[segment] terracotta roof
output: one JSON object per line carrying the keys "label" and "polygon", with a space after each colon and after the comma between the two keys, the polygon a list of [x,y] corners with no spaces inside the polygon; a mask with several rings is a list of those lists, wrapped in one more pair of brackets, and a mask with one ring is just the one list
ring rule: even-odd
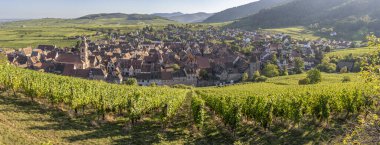
{"label": "terracotta roof", "polygon": [[339,69],[340,69],[344,67],[348,67],[346,68],[350,71],[352,71],[352,70],[354,66],[354,62],[341,61],[337,63],[338,70]]}
{"label": "terracotta roof", "polygon": [[141,72],[150,72],[151,70],[152,65],[150,64],[148,64],[144,63],[141,68]]}
{"label": "terracotta roof", "polygon": [[212,67],[210,65],[209,58],[205,57],[197,57],[196,59],[198,68],[204,69]]}
{"label": "terracotta roof", "polygon": [[37,63],[38,62],[38,58],[34,56],[32,57],[30,57],[31,62],[33,63]]}
{"label": "terracotta roof", "polygon": [[89,60],[91,64],[94,64],[96,60],[96,57],[94,56],[89,56]]}
{"label": "terracotta roof", "polygon": [[170,72],[161,72],[161,79],[164,80],[172,80],[173,78],[172,73]]}
{"label": "terracotta roof", "polygon": [[33,64],[33,66],[36,70],[37,67],[38,69],[42,68],[42,65],[44,65],[40,62]]}
{"label": "terracotta roof", "polygon": [[51,45],[40,45],[36,48],[43,50],[44,51],[53,51],[55,48],[55,46]]}
{"label": "terracotta roof", "polygon": [[60,63],[73,64],[82,64],[82,63],[81,59],[79,55],[69,54],[61,54],[57,57],[56,62]]}
{"label": "terracotta roof", "polygon": [[72,76],[74,69],[74,64],[65,64],[64,67],[62,75],[71,76]]}
{"label": "terracotta roof", "polygon": [[25,55],[31,55],[33,50],[31,47],[27,47],[29,48],[23,48],[22,51]]}
{"label": "terracotta roof", "polygon": [[90,71],[92,74],[92,75],[97,76],[105,76],[106,72],[99,68],[91,68]]}
{"label": "terracotta roof", "polygon": [[46,59],[55,59],[55,57],[56,57],[58,52],[52,51],[53,52],[49,52],[46,56]]}
{"label": "terracotta roof", "polygon": [[161,79],[161,74],[159,73],[140,73],[136,75],[136,79],[141,80],[148,80],[157,79]]}
{"label": "terracotta roof", "polygon": [[74,74],[73,75],[74,77],[87,78],[89,77],[90,70],[88,69],[76,69],[78,70],[74,70]]}
{"label": "terracotta roof", "polygon": [[16,60],[19,65],[26,64],[28,60],[26,56],[19,56],[21,55],[17,56]]}

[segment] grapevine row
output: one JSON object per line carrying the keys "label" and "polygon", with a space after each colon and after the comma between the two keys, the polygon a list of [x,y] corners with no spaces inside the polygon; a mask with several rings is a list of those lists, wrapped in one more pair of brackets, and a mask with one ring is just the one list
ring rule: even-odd
{"label": "grapevine row", "polygon": [[14,95],[18,92],[22,93],[29,97],[33,100],[37,98],[49,100],[50,104],[57,104],[64,103],[77,112],[78,108],[89,108],[96,109],[98,113],[103,115],[108,112],[114,112],[117,110],[120,112],[125,112],[127,117],[133,122],[142,117],[141,116],[154,110],[162,108],[163,121],[166,121],[172,117],[176,112],[185,99],[188,91],[181,89],[175,89],[167,87],[146,87],[130,86],[111,84],[99,81],[93,81],[44,73],[23,69],[10,65],[0,65],[0,84],[4,89],[13,91]]}
{"label": "grapevine row", "polygon": [[[201,89],[197,91],[198,95],[202,96],[208,106],[220,116],[224,122],[234,129],[240,124],[243,117],[250,119],[259,124],[265,128],[269,128],[273,123],[274,119],[288,120],[298,125],[301,121],[316,119],[327,122],[328,123],[330,118],[333,118],[333,115],[340,115],[345,114],[346,117],[353,114],[359,114],[371,109],[375,106],[374,95],[375,94],[374,90],[364,84],[358,83],[348,83],[346,84],[333,84],[326,86],[321,85],[301,86],[286,86],[282,88],[278,86],[266,86],[273,90],[266,94],[261,92],[258,90],[254,90],[247,85],[243,86],[221,88]],[[245,91],[238,91],[240,90],[247,90]]]}

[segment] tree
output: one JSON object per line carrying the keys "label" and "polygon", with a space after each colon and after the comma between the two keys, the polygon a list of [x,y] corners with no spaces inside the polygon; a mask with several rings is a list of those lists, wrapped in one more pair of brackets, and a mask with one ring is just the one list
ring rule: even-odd
{"label": "tree", "polygon": [[271,56],[271,60],[270,60],[272,64],[277,64],[277,55],[276,54],[272,54]]}
{"label": "tree", "polygon": [[332,73],[336,72],[336,64],[332,63],[330,63],[330,59],[328,58],[324,58],[326,59],[323,59],[321,64],[319,64],[316,68],[323,72]]}
{"label": "tree", "polygon": [[242,82],[246,82],[248,79],[248,72],[247,74],[246,72],[242,74]]}
{"label": "tree", "polygon": [[301,57],[296,57],[294,61],[295,61],[295,65],[294,72],[297,74],[301,74],[303,72],[304,68],[304,62]]}
{"label": "tree", "polygon": [[306,78],[299,80],[298,84],[301,85],[305,85],[310,84],[310,79]]}
{"label": "tree", "polygon": [[175,71],[178,71],[180,68],[181,67],[177,64],[175,64],[172,66]]}
{"label": "tree", "polygon": [[206,80],[210,79],[209,78],[208,73],[206,70],[201,70],[199,75],[201,79]]}
{"label": "tree", "polygon": [[156,87],[158,85],[156,84],[158,83],[154,82],[149,85],[152,87]]}
{"label": "tree", "polygon": [[137,86],[138,84],[138,83],[137,79],[133,78],[128,78],[125,82],[126,85]]}
{"label": "tree", "polygon": [[8,59],[7,58],[4,54],[0,53],[0,65],[5,64],[9,63],[8,62]]}
{"label": "tree", "polygon": [[275,65],[268,63],[263,70],[263,72],[264,76],[269,77],[274,77],[279,76],[280,73],[279,72],[278,66],[276,65]]}
{"label": "tree", "polygon": [[352,81],[350,80],[352,79],[348,76],[344,76],[342,80],[343,83],[348,82]]}
{"label": "tree", "polygon": [[289,75],[288,71],[288,67],[286,66],[284,66],[284,68],[281,72],[281,76],[288,76]]}
{"label": "tree", "polygon": [[316,84],[320,82],[321,82],[322,78],[321,73],[318,69],[313,69],[307,72],[307,79],[311,80],[310,81],[310,84]]}
{"label": "tree", "polygon": [[258,78],[261,76],[259,71],[255,71],[255,73],[253,75],[252,79],[253,81],[257,81],[257,77]]}

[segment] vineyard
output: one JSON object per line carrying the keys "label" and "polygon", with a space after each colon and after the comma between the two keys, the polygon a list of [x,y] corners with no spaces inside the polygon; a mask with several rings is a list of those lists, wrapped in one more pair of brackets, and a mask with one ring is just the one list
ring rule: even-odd
{"label": "vineyard", "polygon": [[233,86],[229,87],[200,89],[196,92],[205,99],[207,105],[220,116],[225,124],[229,126],[232,130],[236,128],[243,119],[250,120],[267,129],[273,125],[274,120],[288,121],[291,124],[296,125],[317,119],[328,124],[330,119],[336,119],[342,116],[346,118],[351,115],[356,115],[362,113],[366,114],[375,107],[375,91],[370,86],[363,83],[341,83],[326,85],[315,85],[305,86],[285,85],[285,86],[263,83],[261,84],[249,84]]}
{"label": "vineyard", "polygon": [[162,122],[168,122],[172,116],[176,113],[177,109],[182,105],[187,95],[188,90],[168,88],[169,87],[145,87],[116,85],[98,81],[92,81],[67,77],[16,68],[15,66],[7,65],[0,65],[0,85],[6,90],[10,90],[13,92],[13,96],[17,96],[17,92],[22,93],[29,97],[32,101],[36,99],[41,99],[48,100],[53,105],[64,104],[79,114],[79,110],[85,111],[85,109],[93,110],[104,119],[106,114],[111,112],[122,115],[126,118],[133,124],[144,115],[150,112],[157,110],[161,113]]}
{"label": "vineyard", "polygon": [[[197,132],[207,133],[211,125],[218,124],[218,119],[222,125],[217,125],[219,129],[226,130],[232,136],[226,140],[239,140],[243,137],[241,132],[242,128],[250,127],[259,128],[271,133],[274,128],[282,127],[286,124],[285,128],[295,128],[315,123],[321,125],[325,128],[329,128],[335,122],[341,120],[349,120],[361,114],[365,118],[375,110],[379,108],[377,93],[371,84],[357,81],[347,83],[337,82],[333,83],[301,86],[293,84],[257,83],[240,84],[226,87],[216,87],[179,89],[167,87],[145,87],[110,84],[105,82],[79,79],[18,68],[12,65],[0,64],[0,89],[4,92],[8,92],[8,96],[18,98],[21,94],[31,101],[45,100],[45,105],[56,106],[65,106],[79,117],[86,112],[91,112],[97,116],[98,120],[104,120],[109,113],[123,119],[123,124],[129,124],[133,126],[138,126],[140,121],[149,114],[157,114],[162,128],[170,128],[171,123],[178,121],[178,115],[189,116],[189,123],[195,127]],[[188,112],[179,114],[182,107],[188,108]],[[175,115],[177,118],[174,122]]]}

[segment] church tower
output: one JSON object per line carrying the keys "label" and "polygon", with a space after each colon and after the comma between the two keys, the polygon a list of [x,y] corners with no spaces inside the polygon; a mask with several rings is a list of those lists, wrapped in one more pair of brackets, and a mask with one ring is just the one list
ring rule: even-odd
{"label": "church tower", "polygon": [[90,65],[89,61],[88,50],[87,38],[85,36],[84,38],[83,36],[82,41],[80,52],[80,57],[83,64],[83,69],[85,69],[89,67]]}

